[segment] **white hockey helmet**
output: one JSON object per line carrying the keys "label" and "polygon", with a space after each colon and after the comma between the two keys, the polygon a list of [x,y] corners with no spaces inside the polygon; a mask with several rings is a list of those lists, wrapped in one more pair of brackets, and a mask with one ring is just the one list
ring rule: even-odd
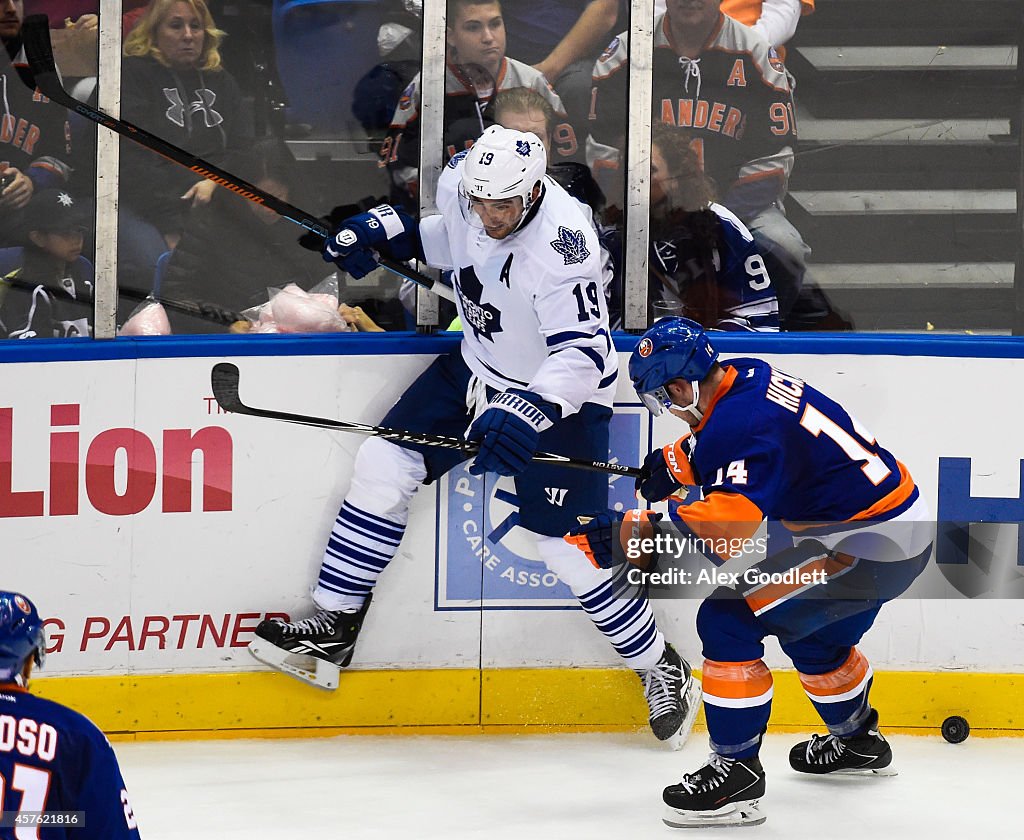
{"label": "white hockey helmet", "polygon": [[519,197],[523,200],[523,218],[533,202],[534,187],[539,183],[543,186],[547,165],[546,150],[540,139],[533,132],[523,132],[495,125],[486,129],[467,153],[463,164],[460,193],[468,201],[474,199],[502,200]]}

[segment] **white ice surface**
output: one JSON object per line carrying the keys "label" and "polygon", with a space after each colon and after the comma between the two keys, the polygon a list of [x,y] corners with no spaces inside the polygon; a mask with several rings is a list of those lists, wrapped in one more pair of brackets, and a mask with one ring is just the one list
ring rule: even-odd
{"label": "white ice surface", "polygon": [[901,774],[890,778],[807,778],[790,771],[786,756],[791,745],[807,736],[771,735],[761,754],[768,776],[762,807],[768,821],[759,827],[674,830],[662,825],[661,789],[705,761],[706,735],[696,732],[681,753],[668,753],[645,734],[432,737],[408,736],[347,736],[327,739],[117,743],[116,748],[144,840],[213,840],[279,838],[417,838],[441,838],[626,840],[671,836],[760,840],[817,837],[841,840],[904,838],[1021,838],[1016,808],[1022,779],[1023,739],[971,739],[953,746],[938,737],[892,736],[895,763]]}

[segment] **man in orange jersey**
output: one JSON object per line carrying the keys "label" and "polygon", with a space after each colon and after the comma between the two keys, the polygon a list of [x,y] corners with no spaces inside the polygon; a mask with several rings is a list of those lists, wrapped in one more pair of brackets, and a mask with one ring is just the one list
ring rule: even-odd
{"label": "man in orange jersey", "polygon": [[[668,411],[691,426],[691,434],[649,455],[637,484],[642,498],[669,501],[670,531],[653,511],[606,512],[573,529],[568,537],[599,567],[612,567],[627,559],[650,571],[652,548],[637,542],[632,529],[651,536],[662,558],[683,556],[674,546],[692,546],[724,569],[702,570],[719,585],[697,611],[697,630],[703,645],[704,708],[713,752],[708,763],[663,792],[669,811],[664,822],[674,827],[763,823],[758,801],[765,791],[765,774],[757,757],[772,707],[772,675],[763,660],[765,636],[774,635],[794,664],[806,693],[829,731],[797,745],[789,755],[791,767],[801,773],[892,775],[890,746],[878,732],[878,714],[869,703],[872,667],[856,646],[884,603],[905,591],[928,563],[934,530],[927,507],[908,470],[839,404],[798,378],[751,357],[721,362],[700,324],[678,317],[660,321],[643,336],[630,358],[629,371],[635,390],[653,414]],[[786,528],[785,547],[778,551],[775,534],[767,541],[767,560],[732,570],[743,554],[758,554],[755,540],[764,519]],[[701,489],[694,501],[685,501],[685,487]]]}

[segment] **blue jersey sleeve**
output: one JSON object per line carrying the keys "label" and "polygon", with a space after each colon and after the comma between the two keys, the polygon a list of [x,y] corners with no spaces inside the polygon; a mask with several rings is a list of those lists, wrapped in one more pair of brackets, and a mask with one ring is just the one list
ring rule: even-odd
{"label": "blue jersey sleeve", "polygon": [[721,297],[725,302],[716,327],[723,330],[772,332],[779,330],[779,310],[776,292],[765,261],[760,253],[752,235],[739,218],[722,206],[714,204],[710,208],[718,215],[720,222],[719,250],[720,270],[720,282],[725,286]]}

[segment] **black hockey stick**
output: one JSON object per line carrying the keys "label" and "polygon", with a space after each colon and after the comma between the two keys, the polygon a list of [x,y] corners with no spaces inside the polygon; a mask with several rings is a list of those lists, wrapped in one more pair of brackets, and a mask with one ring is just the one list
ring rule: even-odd
{"label": "black hockey stick", "polygon": [[[215,364],[211,373],[211,383],[215,399],[221,408],[229,412],[317,427],[380,437],[396,442],[425,445],[459,450],[469,455],[475,455],[479,450],[479,445],[460,438],[399,430],[364,424],[283,412],[244,405],[239,396],[239,385],[240,375],[238,367],[232,363],[223,362]],[[602,461],[586,461],[544,452],[538,452],[533,455],[533,460],[562,466],[637,478],[640,474],[639,468]]]}
{"label": "black hockey stick", "polygon": [[[326,239],[331,233],[317,218],[234,175],[126,121],[117,119],[74,98],[64,89],[57,72],[52,49],[47,15],[30,15],[24,19],[21,34],[30,68],[37,86],[44,95],[68,109],[133,141],[248,200],[267,207],[284,218]],[[378,254],[378,261],[382,267],[429,290],[450,301],[454,301],[454,293],[448,287],[396,260]]]}
{"label": "black hockey stick", "polygon": [[[242,314],[208,301],[196,300],[186,301],[157,296],[145,291],[118,285],[118,294],[131,300],[142,301],[151,300],[162,305],[166,308],[223,326],[229,326],[237,321],[249,322]],[[41,286],[47,293],[60,291],[41,282],[29,282],[16,277],[8,276],[0,279],[0,285],[8,285],[15,288],[31,291]]]}

